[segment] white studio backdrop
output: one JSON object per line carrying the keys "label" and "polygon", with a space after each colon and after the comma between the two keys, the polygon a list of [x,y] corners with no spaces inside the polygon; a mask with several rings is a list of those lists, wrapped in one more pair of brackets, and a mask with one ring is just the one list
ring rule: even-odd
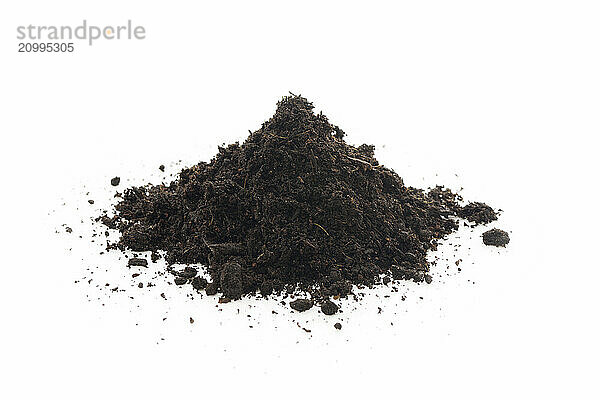
{"label": "white studio backdrop", "polygon": [[[399,396],[411,398],[597,398],[597,278],[597,142],[600,102],[599,5],[592,1],[265,2],[5,1],[0,7],[0,76],[3,272],[0,294],[3,319],[1,334],[2,398],[157,398],[169,396],[276,398]],[[91,265],[108,264],[84,241],[54,233],[63,220],[75,225],[101,208],[109,179],[118,174],[126,185],[160,181],[156,168],[163,163],[173,175],[183,166],[210,159],[220,144],[241,141],[273,113],[278,99],[290,92],[305,96],[346,132],[349,144],[373,143],[379,162],[394,169],[410,185],[424,188],[440,183],[460,191],[466,199],[484,201],[505,211],[496,225],[511,232],[511,245],[499,251],[481,245],[478,231],[465,231],[449,241],[464,244],[462,273],[445,277],[442,265],[432,286],[405,285],[407,302],[377,290],[361,304],[346,303],[342,331],[332,329],[333,319],[303,315],[297,322],[313,328],[310,336],[289,321],[290,316],[272,317],[273,303],[245,300],[219,312],[208,299],[193,301],[175,290],[168,307],[150,297],[137,303],[118,297],[96,301],[93,290],[72,283]],[[16,26],[78,24],[83,20],[100,25],[132,22],[145,26],[145,40],[81,43],[69,54],[17,53]],[[450,244],[439,251],[451,266],[456,257]],[[96,200],[96,209],[86,204],[90,195]]]}

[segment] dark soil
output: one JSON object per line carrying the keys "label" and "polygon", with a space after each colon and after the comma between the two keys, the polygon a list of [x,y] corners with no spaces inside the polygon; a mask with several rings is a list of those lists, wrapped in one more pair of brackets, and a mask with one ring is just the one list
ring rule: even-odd
{"label": "dark soil", "polygon": [[502,247],[506,246],[510,241],[508,233],[499,229],[495,228],[490,230],[483,233],[483,241],[485,245],[489,245],[493,246]]}
{"label": "dark soil", "polygon": [[128,260],[128,266],[139,266],[146,267],[148,266],[148,262],[146,259],[135,257],[134,257]]}
{"label": "dark soil", "polygon": [[217,294],[218,292],[218,287],[216,283],[210,283],[206,285],[205,291],[207,295],[212,296]]}
{"label": "dark soil", "polygon": [[111,179],[111,185],[114,186],[118,186],[120,183],[120,177],[115,177]]}
{"label": "dark soil", "polygon": [[335,314],[338,310],[338,306],[330,300],[325,300],[321,306],[321,311],[326,315],[331,315]]}
{"label": "dark soil", "polygon": [[[233,299],[259,292],[263,295],[274,293],[299,291],[308,292],[317,304],[323,304],[328,312],[334,309],[325,301],[331,297],[344,297],[351,293],[353,285],[371,286],[392,280],[430,281],[427,251],[435,248],[438,240],[459,228],[458,218],[464,218],[476,224],[489,222],[497,218],[493,209],[481,203],[470,203],[463,208],[459,203],[462,199],[450,190],[439,187],[426,191],[406,186],[395,172],[380,165],[374,157],[374,147],[364,144],[355,148],[344,141],[345,133],[322,114],[315,114],[311,103],[299,96],[291,95],[278,102],[276,114],[243,142],[221,147],[213,159],[182,170],[172,183],[126,189],[116,207],[114,218],[102,217],[104,223],[122,234],[116,247],[140,252],[164,250],[168,264],[205,264],[212,282],[193,276],[176,275],[178,284],[188,284],[211,295],[221,292],[224,298]],[[308,305],[296,299],[290,306],[298,310]],[[119,184],[116,177],[110,184]]]}
{"label": "dark soil", "polygon": [[478,224],[483,224],[491,222],[497,220],[497,213],[489,206],[483,203],[477,202],[473,202],[468,204],[458,211],[458,215],[462,218],[466,219],[471,222],[474,222]]}
{"label": "dark soil", "polygon": [[290,307],[295,310],[299,312],[307,311],[308,309],[312,308],[313,304],[312,300],[306,299],[298,299],[291,302],[290,303]]}

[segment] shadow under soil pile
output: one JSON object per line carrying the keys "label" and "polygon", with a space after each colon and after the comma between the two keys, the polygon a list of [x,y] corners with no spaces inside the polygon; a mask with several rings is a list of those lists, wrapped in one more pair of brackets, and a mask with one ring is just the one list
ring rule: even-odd
{"label": "shadow under soil pile", "polygon": [[223,300],[238,299],[245,294],[302,291],[310,293],[313,300],[323,303],[330,297],[347,296],[355,285],[369,286],[393,280],[431,281],[426,254],[442,238],[458,228],[458,218],[464,218],[476,224],[489,222],[497,218],[493,209],[482,203],[459,204],[460,197],[441,186],[428,191],[405,186],[397,173],[380,165],[374,157],[374,147],[369,145],[354,147],[344,142],[344,131],[328,122],[326,115],[314,113],[312,104],[303,97],[292,95],[280,100],[274,116],[249,136],[243,144],[234,144],[219,149],[218,154],[208,163],[203,162],[181,171],[176,180],[167,185],[136,187],[125,190],[112,218],[102,216],[102,221],[122,234],[116,247],[138,251],[165,251],[167,263],[206,264],[212,283],[196,276],[194,267],[177,273],[176,284],[189,284],[210,294],[222,293]]}

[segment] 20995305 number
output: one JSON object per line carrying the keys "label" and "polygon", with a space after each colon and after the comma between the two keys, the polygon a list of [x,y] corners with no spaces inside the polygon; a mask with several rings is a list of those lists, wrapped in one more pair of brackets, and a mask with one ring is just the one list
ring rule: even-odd
{"label": "20995305 number", "polygon": [[73,52],[74,48],[73,43],[26,43],[20,42],[18,48],[18,52]]}

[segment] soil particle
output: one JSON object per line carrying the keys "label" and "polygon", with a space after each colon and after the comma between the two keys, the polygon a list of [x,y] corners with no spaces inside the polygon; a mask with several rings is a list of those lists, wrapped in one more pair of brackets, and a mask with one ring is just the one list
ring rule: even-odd
{"label": "soil particle", "polygon": [[218,291],[218,288],[216,284],[214,283],[210,283],[206,285],[206,294],[210,296],[216,295]]}
{"label": "soil particle", "polygon": [[187,278],[178,276],[174,279],[174,283],[177,285],[183,285],[187,283],[188,281],[188,279]]}
{"label": "soil particle", "polygon": [[424,279],[427,284],[431,284],[433,280],[431,276],[427,274],[428,275],[425,275]]}
{"label": "soil particle", "polygon": [[112,178],[110,182],[112,186],[118,186],[120,183],[120,177],[115,177],[113,178]]}
{"label": "soil particle", "polygon": [[165,167],[164,165],[160,165],[159,168],[160,171],[163,172],[165,171]]}
{"label": "soil particle", "polygon": [[195,277],[197,274],[197,269],[193,267],[187,267],[183,268],[185,269],[173,273],[178,276],[187,279],[191,279]]}
{"label": "soil particle", "polygon": [[192,285],[194,288],[195,289],[199,291],[204,289],[206,288],[208,283],[206,279],[201,277],[195,277],[192,281]]}
{"label": "soil particle", "polygon": [[267,280],[266,280],[261,283],[260,288],[261,295],[265,297],[273,293],[274,287],[274,285],[273,281]]}
{"label": "soil particle", "polygon": [[483,242],[485,245],[489,245],[493,246],[502,247],[506,246],[510,240],[508,233],[499,229],[495,228],[490,230],[483,233]]}
{"label": "soil particle", "polygon": [[338,322],[334,324],[335,329],[340,330],[341,330],[342,327],[341,323]]}
{"label": "soil particle", "polygon": [[242,267],[236,262],[230,262],[221,266],[220,279],[220,286],[223,293],[225,297],[232,299],[239,299],[243,293],[242,280]]}
{"label": "soil particle", "polygon": [[472,202],[461,208],[458,214],[460,217],[466,219],[471,222],[478,224],[485,224],[497,220],[497,215],[493,209],[489,206],[483,203],[477,202]]}
{"label": "soil particle", "polygon": [[88,202],[89,204],[93,205],[95,203],[93,199],[89,199]]}
{"label": "soil particle", "polygon": [[326,315],[331,315],[335,314],[338,310],[339,307],[336,304],[329,300],[326,300],[321,306],[321,311]]}
{"label": "soil particle", "polygon": [[311,300],[307,299],[298,299],[289,303],[290,307],[295,310],[299,312],[303,312],[308,310],[313,307],[313,303]]}
{"label": "soil particle", "polygon": [[190,324],[193,324],[194,322],[194,320],[191,316],[189,319]]}
{"label": "soil particle", "polygon": [[[425,279],[425,274],[424,270],[415,269],[408,261],[399,266],[392,266],[391,270],[392,276],[395,280],[412,280],[416,282],[421,282]],[[410,257],[410,254],[406,255]]]}
{"label": "soil particle", "polygon": [[129,259],[127,264],[129,267],[134,266],[148,267],[148,262],[146,259],[137,257],[132,257],[134,258]]}
{"label": "soil particle", "polygon": [[141,282],[138,284],[138,288],[143,288],[144,286],[142,282]]}

